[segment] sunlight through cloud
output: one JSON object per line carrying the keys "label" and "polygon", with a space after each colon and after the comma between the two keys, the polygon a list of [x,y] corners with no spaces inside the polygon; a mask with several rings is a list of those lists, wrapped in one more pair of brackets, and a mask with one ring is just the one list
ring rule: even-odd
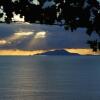
{"label": "sunlight through cloud", "polygon": [[18,33],[14,33],[14,35],[21,36],[26,36],[33,35],[33,32],[16,32]]}
{"label": "sunlight through cloud", "polygon": [[46,43],[45,36],[46,38],[46,32],[44,31],[40,31],[42,32],[36,32],[32,38],[30,40],[28,45],[26,46],[29,48],[31,48],[41,46],[41,45]]}
{"label": "sunlight through cloud", "polygon": [[22,40],[26,38],[31,35],[33,35],[33,32],[18,32],[14,33],[11,37],[10,35],[8,38],[6,38],[8,44],[15,43],[13,42],[20,43],[20,40]]}
{"label": "sunlight through cloud", "polygon": [[41,38],[45,38],[46,36],[46,32],[42,31],[44,32],[37,32],[34,38],[36,39]]}
{"label": "sunlight through cloud", "polygon": [[9,45],[10,44],[11,45],[13,43],[20,43],[21,40],[23,40],[28,37],[32,35],[33,35],[34,32],[17,32],[5,38],[0,40],[0,45],[4,46],[5,45]]}
{"label": "sunlight through cloud", "polygon": [[7,42],[6,40],[0,40],[0,45],[4,45],[8,43]]}
{"label": "sunlight through cloud", "polygon": [[15,35],[10,36],[6,39],[9,44],[10,42],[10,44],[15,41],[20,40],[18,39],[25,38],[21,35],[17,35],[13,34]]}

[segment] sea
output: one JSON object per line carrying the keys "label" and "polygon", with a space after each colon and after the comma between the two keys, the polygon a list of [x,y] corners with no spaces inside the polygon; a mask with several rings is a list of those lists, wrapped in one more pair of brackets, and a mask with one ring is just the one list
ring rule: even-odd
{"label": "sea", "polygon": [[100,100],[100,56],[1,56],[0,59],[0,100]]}

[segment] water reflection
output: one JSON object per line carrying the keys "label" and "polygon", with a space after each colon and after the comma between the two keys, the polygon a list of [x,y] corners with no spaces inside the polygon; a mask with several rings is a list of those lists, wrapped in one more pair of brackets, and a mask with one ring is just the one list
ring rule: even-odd
{"label": "water reflection", "polygon": [[41,57],[37,56],[39,57],[0,57],[0,100],[92,100],[99,100],[100,98],[100,74],[99,61],[100,57]]}

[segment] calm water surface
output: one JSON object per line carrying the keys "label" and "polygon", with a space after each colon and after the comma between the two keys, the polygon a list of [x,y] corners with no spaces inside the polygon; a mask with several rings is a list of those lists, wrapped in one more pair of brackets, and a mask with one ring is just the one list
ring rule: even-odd
{"label": "calm water surface", "polygon": [[32,57],[0,57],[0,100],[100,100],[100,57],[98,56],[75,56],[60,57],[62,56],[56,57],[38,56],[34,56]]}

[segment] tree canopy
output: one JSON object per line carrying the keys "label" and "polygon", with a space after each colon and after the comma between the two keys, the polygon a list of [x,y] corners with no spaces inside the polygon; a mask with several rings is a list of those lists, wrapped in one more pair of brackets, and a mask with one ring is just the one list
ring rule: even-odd
{"label": "tree canopy", "polygon": [[[36,0],[40,3],[36,5],[36,4],[33,3],[34,0],[4,0],[0,0],[0,6],[4,7],[3,8],[3,11],[6,13],[5,22],[10,23],[12,20],[13,16],[13,12],[15,12],[15,14],[20,14],[20,17],[24,16],[25,17],[25,21],[32,23],[38,21],[41,23],[52,24],[54,24],[55,20],[61,22],[61,20],[64,20],[65,22],[65,27],[66,29],[70,28],[72,31],[76,29],[78,27],[85,27],[89,30],[87,30],[88,35],[91,35],[92,31],[96,31],[99,35],[100,33],[100,19],[99,21],[100,13],[100,3],[96,0]],[[1,13],[0,16],[1,18],[3,15],[3,13]]]}

